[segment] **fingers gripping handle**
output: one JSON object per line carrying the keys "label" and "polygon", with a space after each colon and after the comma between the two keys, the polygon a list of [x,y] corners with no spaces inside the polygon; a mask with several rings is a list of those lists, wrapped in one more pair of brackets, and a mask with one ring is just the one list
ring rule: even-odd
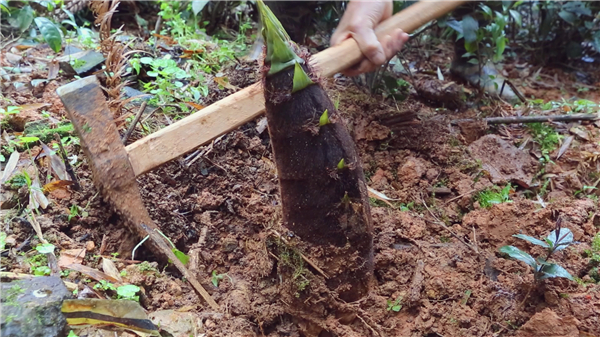
{"label": "fingers gripping handle", "polygon": [[[437,18],[451,11],[467,1],[420,1],[391,17],[380,24],[376,29],[377,36],[381,37],[392,32],[395,29],[399,28],[408,33],[410,33],[428,22]],[[331,76],[352,66],[361,60],[363,56],[358,46],[357,42],[353,39],[348,39],[337,46],[331,47],[321,53],[314,55],[311,61],[312,65],[317,67],[322,77],[327,77]]]}

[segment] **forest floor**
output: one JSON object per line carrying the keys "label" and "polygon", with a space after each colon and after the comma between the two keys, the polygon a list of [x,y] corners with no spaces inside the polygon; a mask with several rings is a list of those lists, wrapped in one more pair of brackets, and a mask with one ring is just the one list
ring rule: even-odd
{"label": "forest floor", "polygon": [[[600,171],[600,122],[562,122],[488,125],[483,122],[450,123],[457,119],[535,114],[548,115],[598,111],[600,70],[596,65],[575,62],[567,67],[541,67],[517,58],[505,61],[504,73],[529,100],[530,110],[478,95],[478,89],[453,78],[449,71],[452,47],[450,42],[407,48],[402,57],[410,62],[412,74],[395,73],[413,86],[403,101],[373,93],[342,75],[321,82],[339,109],[359,149],[368,185],[391,200],[370,199],[374,230],[374,283],[369,296],[356,303],[344,303],[324,288],[323,276],[297,256],[293,243],[286,246],[277,236],[291,237],[281,225],[277,175],[263,116],[201,147],[202,156],[184,155],[138,178],[140,192],[153,220],[178,248],[190,257],[189,267],[224,311],[212,312],[175,270],[156,263],[151,252],[141,247],[131,261],[131,249],[142,240],[128,233],[119,217],[102,201],[91,179],[91,172],[74,133],[60,134],[82,189],[78,190],[53,182],[61,180],[51,168],[52,155],[46,154],[38,140],[30,139],[25,123],[37,122],[52,130],[67,116],[55,89],[74,80],[63,73],[34,87],[30,81],[48,79],[48,60],[56,55],[44,44],[25,46],[16,42],[4,45],[1,61],[4,70],[2,137],[3,170],[13,151],[20,151],[20,160],[3,186],[1,212],[6,248],[2,253],[2,271],[40,275],[46,273],[35,249],[40,242],[31,225],[33,214],[46,240],[55,246],[57,256],[101,271],[103,258],[113,261],[124,282],[143,288],[142,305],[163,329],[180,329],[189,336],[300,336],[324,330],[339,336],[600,336],[600,279],[592,258],[600,252],[600,216],[598,203]],[[545,254],[542,248],[511,236],[520,233],[543,239],[554,229],[560,217],[562,226],[571,230],[577,243],[555,254],[552,258],[576,279],[551,278],[535,282],[530,266],[502,255],[498,248],[512,244],[537,257]],[[228,86],[215,79],[201,105],[208,105],[260,79],[259,62],[241,58],[231,62],[214,78],[228,78]],[[465,86],[469,98],[456,109],[443,108],[444,102],[426,99],[412,88],[427,81],[454,82]],[[79,295],[114,299],[115,293],[91,276],[63,268],[61,278],[77,285]],[[144,122],[147,131],[138,126],[129,143],[171,123],[174,116],[157,111]],[[29,214],[22,209],[42,196],[23,181],[24,173],[44,191],[49,204]],[[115,121],[124,134],[140,104],[133,101]],[[78,331],[80,336],[101,336],[103,331]],[[54,138],[46,138],[46,144],[53,148]],[[438,79],[438,67],[445,79]],[[320,261],[307,256],[317,266]]]}

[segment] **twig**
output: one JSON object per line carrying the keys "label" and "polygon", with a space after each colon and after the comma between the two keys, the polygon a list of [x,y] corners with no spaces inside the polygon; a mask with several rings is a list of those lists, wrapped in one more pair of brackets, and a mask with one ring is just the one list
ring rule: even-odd
{"label": "twig", "polygon": [[59,146],[61,156],[65,164],[65,168],[70,177],[73,182],[72,188],[77,191],[80,190],[80,186],[77,178],[72,167],[69,162],[67,155],[67,154],[64,148],[59,134],[55,132],[54,137],[57,142]]}
{"label": "twig", "polygon": [[496,117],[477,119],[460,119],[449,122],[454,125],[464,122],[471,122],[484,121],[490,124],[503,124],[526,123],[546,122],[557,121],[590,121],[597,120],[600,118],[598,114],[580,113],[579,114],[563,115],[551,115],[547,116],[537,115],[522,116],[500,117]]}
{"label": "twig", "polygon": [[509,85],[517,97],[524,103],[526,103],[527,100],[526,99],[523,95],[511,81],[507,79],[505,79],[505,83]]}
{"label": "twig", "polygon": [[[320,268],[303,254],[300,252],[298,252],[305,262],[306,262],[324,277],[324,278],[329,279],[329,276]],[[287,245],[290,243],[277,232],[275,230],[271,230],[272,234],[276,236],[283,242]]]}
{"label": "twig", "polygon": [[155,109],[148,114],[141,122],[141,124],[142,124],[151,117],[154,113],[160,109],[162,109],[162,107],[159,107]]}
{"label": "twig", "polygon": [[128,139],[132,133],[136,126],[139,120],[147,105],[147,101],[143,101],[141,105],[139,110],[136,115],[132,123],[122,139],[122,141],[124,145],[126,144]]}
{"label": "twig", "polygon": [[447,204],[453,201],[461,198],[467,195],[469,195],[478,190],[474,189],[470,191],[462,194],[449,200],[444,203]]}
{"label": "twig", "polygon": [[478,254],[478,246],[476,236],[476,231],[474,226],[472,227],[473,231],[473,240],[475,249]]}
{"label": "twig", "polygon": [[442,227],[446,230],[454,237],[466,246],[472,250],[476,253],[479,254],[479,252],[469,244],[467,243],[455,233],[440,220],[438,218],[431,210],[427,205],[423,199],[422,201],[423,204],[430,214],[436,221],[432,221],[425,219],[423,219],[427,222],[432,223],[438,225]]}

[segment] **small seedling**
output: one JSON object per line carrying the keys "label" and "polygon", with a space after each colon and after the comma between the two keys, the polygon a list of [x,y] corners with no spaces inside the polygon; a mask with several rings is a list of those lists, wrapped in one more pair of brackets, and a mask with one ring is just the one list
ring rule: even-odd
{"label": "small seedling", "polygon": [[561,219],[557,220],[557,228],[550,233],[547,237],[542,240],[537,239],[527,235],[519,234],[513,236],[527,241],[536,245],[546,248],[547,252],[546,257],[534,259],[531,255],[513,246],[504,246],[500,248],[500,252],[504,253],[513,258],[526,263],[534,270],[534,279],[537,281],[549,278],[562,277],[570,280],[574,280],[570,273],[560,266],[556,264],[547,262],[555,252],[565,249],[574,242],[572,232],[567,228],[561,228]]}
{"label": "small seedling", "polygon": [[117,289],[114,284],[111,283],[105,280],[101,280],[92,288],[96,289],[100,289],[104,291],[110,290],[114,290],[113,291]]}
{"label": "small seedling", "polygon": [[216,270],[212,272],[211,280],[212,284],[216,287],[218,287],[220,281],[226,276],[228,277],[231,283],[233,283],[233,279],[227,274],[217,274]]}
{"label": "small seedling", "polygon": [[398,312],[402,309],[402,303],[401,305],[402,297],[400,296],[394,301],[388,299],[387,302],[387,311],[391,311]]}
{"label": "small seedling", "polygon": [[511,189],[511,185],[507,184],[504,188],[501,189],[495,185],[492,189],[488,189],[478,193],[475,199],[480,203],[481,207],[488,208],[495,204],[498,204],[506,202],[511,202],[509,195]]}
{"label": "small seedling", "polygon": [[120,286],[116,289],[118,297],[118,299],[122,299],[131,300],[139,302],[139,295],[135,295],[141,290],[140,287],[134,285],[128,284],[126,285]]}
{"label": "small seedling", "polygon": [[79,337],[78,335],[71,330],[68,335],[67,337]]}

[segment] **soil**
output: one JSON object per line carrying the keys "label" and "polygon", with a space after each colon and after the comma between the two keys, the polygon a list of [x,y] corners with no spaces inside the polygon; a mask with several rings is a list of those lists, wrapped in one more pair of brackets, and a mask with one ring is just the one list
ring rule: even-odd
{"label": "soil", "polygon": [[[438,109],[429,97],[424,101],[415,91],[403,103],[369,93],[343,77],[321,80],[330,98],[339,102],[339,110],[355,140],[369,186],[394,200],[390,205],[371,198],[374,246],[374,281],[368,296],[348,304],[327,288],[325,278],[313,265],[324,266],[317,253],[302,251],[301,239],[281,227],[281,199],[268,131],[257,129],[258,119],[216,140],[207,154],[192,163],[183,156],[138,178],[139,190],[151,218],[176,247],[190,256],[188,267],[223,310],[215,314],[174,268],[156,264],[156,253],[141,247],[132,260],[131,251],[141,239],[127,231],[122,218],[103,202],[92,182],[90,164],[84,160],[75,169],[82,188],[62,198],[48,196],[52,203],[36,217],[47,240],[55,244],[58,251],[90,247],[83,264],[100,269],[100,257],[120,253],[114,260],[118,269],[126,271],[123,281],[143,287],[142,303],[149,312],[169,308],[198,314],[206,336],[332,336],[600,336],[600,286],[590,278],[589,250],[592,237],[599,232],[598,200],[574,193],[597,178],[600,133],[596,124],[582,124],[590,140],[576,138],[565,154],[546,165],[544,174],[552,178],[542,203],[536,197],[542,186],[535,180],[538,149],[534,146],[519,150],[520,166],[511,155],[493,156],[493,151],[508,145],[513,153],[527,136],[524,126],[450,126],[453,119],[514,112],[513,107],[499,103],[479,104],[473,96],[460,111]],[[531,270],[523,263],[503,257],[497,250],[504,245],[514,245],[537,256],[543,254],[542,249],[511,236],[519,233],[541,238],[554,229],[559,216],[578,243],[557,253],[552,259],[580,279],[579,283],[559,278],[534,282]],[[38,242],[27,218],[21,212],[4,219],[12,247],[8,258],[2,257],[8,271],[30,273],[28,262],[17,253],[29,251]],[[46,110],[58,120],[66,113],[54,90],[70,80],[60,77],[45,86],[40,97],[28,92],[8,91],[3,95],[14,104],[50,103]],[[514,184],[509,201],[483,209],[473,197],[480,191],[498,183],[514,173],[529,186]],[[558,89],[537,90],[526,86],[525,93],[544,99],[571,96],[597,98],[598,90],[579,94],[574,79],[563,71],[549,68],[541,73],[555,73],[565,84],[566,96]],[[252,83],[242,79],[258,74],[258,64],[244,64],[225,70],[232,84],[242,88]],[[482,167],[472,146],[492,134],[497,141],[482,148],[488,156],[483,165],[501,168],[502,179]],[[73,271],[64,278],[79,285],[81,291],[96,292],[82,274]],[[444,66],[445,58],[422,58],[416,68],[436,69]],[[51,174],[48,161],[36,160],[41,178]],[[79,205],[88,214],[69,217],[73,205]],[[84,158],[80,146],[68,145],[68,153]],[[215,90],[207,104],[215,101],[231,92]],[[443,195],[427,192],[444,186],[451,191]],[[566,136],[570,127],[555,122],[557,129]],[[38,45],[34,52],[50,54],[49,49]],[[402,307],[397,311],[391,309],[396,300]],[[401,124],[384,122],[400,118]]]}

